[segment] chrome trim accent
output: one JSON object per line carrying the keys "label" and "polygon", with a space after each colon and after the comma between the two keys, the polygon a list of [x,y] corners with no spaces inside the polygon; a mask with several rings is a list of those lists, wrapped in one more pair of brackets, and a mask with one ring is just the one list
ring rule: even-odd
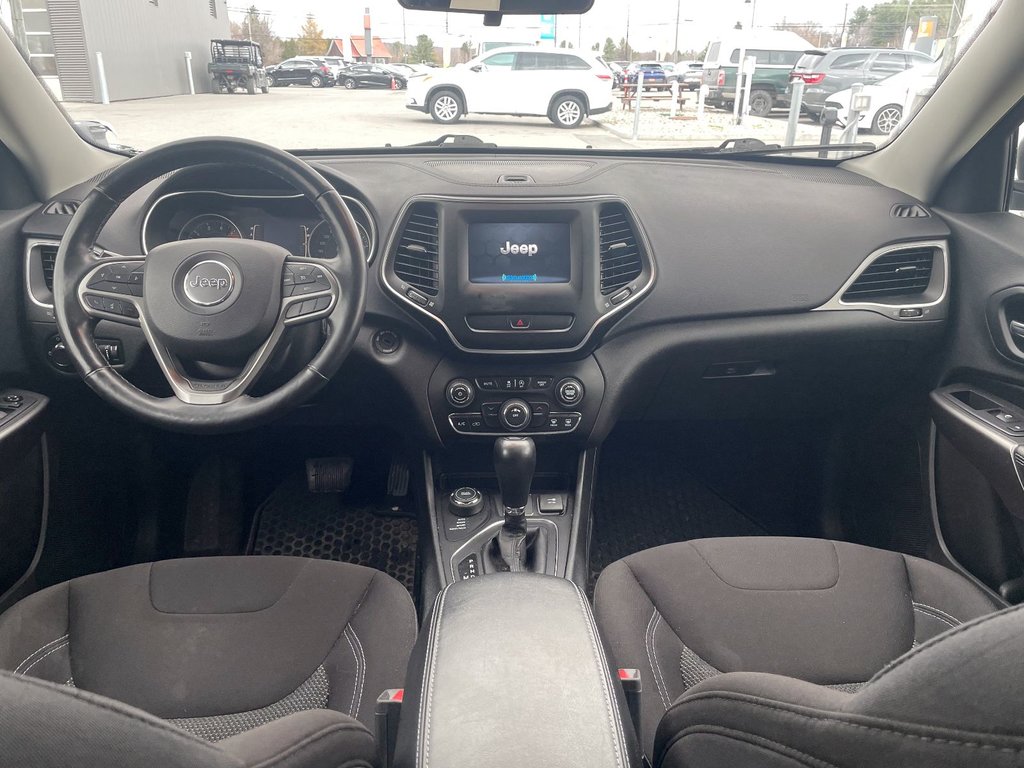
{"label": "chrome trim accent", "polygon": [[[156,207],[166,200],[173,197],[201,194],[209,194],[232,198],[256,200],[267,199],[296,199],[306,197],[301,194],[268,194],[264,195],[232,193],[215,190],[185,190],[161,195],[148,209],[144,217],[140,237],[143,254],[148,254],[149,250],[146,235],[150,218]],[[340,196],[347,204],[356,206],[364,215],[370,226],[370,251],[367,255],[367,264],[371,264],[376,253],[379,238],[377,224],[368,207],[361,201],[351,196],[341,194]]]}
{"label": "chrome trim accent", "polygon": [[[948,307],[950,272],[948,242],[943,239],[933,239],[898,243],[880,248],[870,254],[860,265],[832,298],[824,304],[814,308],[810,311],[847,311],[851,310],[872,311],[903,322],[946,319]],[[928,247],[937,249],[941,255],[940,261],[942,288],[938,298],[929,302],[913,302],[897,304],[884,304],[876,302],[844,302],[841,297],[872,264],[877,259],[887,254],[903,250]],[[899,312],[904,309],[922,309],[921,317],[900,317]]]}
{"label": "chrome trim accent", "polygon": [[42,238],[27,238],[25,242],[24,263],[25,289],[30,301],[39,308],[54,310],[53,295],[48,291],[52,300],[48,303],[40,299],[33,288],[33,276],[37,276],[45,289],[45,284],[43,280],[41,264],[34,264],[34,256],[38,253],[36,249],[44,245],[60,247],[61,241]]}
{"label": "chrome trim accent", "polygon": [[[493,537],[492,531],[496,531],[504,525],[504,520],[499,520],[485,526],[477,531],[465,542],[456,549],[449,559],[449,566],[451,573],[452,583],[459,582],[456,559],[463,551],[474,544],[479,547],[481,539],[486,542]],[[531,520],[551,527],[554,532],[554,543],[555,563],[554,568],[556,577],[559,573],[558,526],[552,520],[538,516],[525,516],[525,521],[528,527]],[[485,575],[481,571],[481,576]]]}
{"label": "chrome trim accent", "polygon": [[[597,329],[603,324],[619,315],[625,309],[643,298],[653,287],[657,279],[657,262],[640,219],[626,199],[613,195],[603,195],[560,197],[471,197],[436,195],[418,195],[407,200],[392,226],[387,243],[380,260],[379,276],[387,291],[404,304],[434,321],[443,329],[451,342],[458,350],[471,354],[494,355],[547,355],[573,353],[585,347]],[[461,344],[444,321],[417,304],[390,284],[386,271],[392,250],[401,231],[401,225],[412,205],[419,202],[442,203],[479,203],[533,206],[556,203],[561,204],[615,202],[623,205],[629,213],[643,247],[650,269],[650,278],[644,286],[635,290],[627,300],[618,305],[608,304],[610,311],[598,318],[578,345],[570,348],[544,349],[486,349],[466,347]],[[439,258],[439,270],[444,268]],[[560,334],[566,331],[553,331]]]}
{"label": "chrome trim accent", "polygon": [[[80,306],[90,316],[141,327],[151,349],[175,396],[184,403],[195,405],[217,405],[227,403],[243,395],[269,361],[287,327],[326,318],[338,304],[341,290],[335,275],[328,269],[321,269],[331,284],[331,288],[319,292],[288,297],[283,297],[278,317],[270,335],[246,363],[241,374],[230,382],[224,389],[213,392],[196,391],[188,377],[181,373],[174,357],[155,337],[147,321],[140,302],[141,298],[123,294],[114,294],[87,288],[94,273],[114,262],[146,263],[138,257],[110,257],[91,269],[79,283],[77,290]],[[85,302],[84,295],[88,292],[134,303],[139,314],[139,318],[130,318],[93,309]],[[330,306],[315,313],[292,318],[286,318],[287,309],[295,303],[328,295],[331,297]],[[287,260],[285,264],[306,264],[310,261]]]}

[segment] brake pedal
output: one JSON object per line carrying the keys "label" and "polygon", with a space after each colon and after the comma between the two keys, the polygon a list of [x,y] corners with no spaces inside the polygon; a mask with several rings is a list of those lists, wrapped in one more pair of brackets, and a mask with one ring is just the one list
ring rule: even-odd
{"label": "brake pedal", "polygon": [[306,477],[308,490],[313,493],[344,493],[351,485],[353,466],[353,458],[346,456],[340,457],[312,458],[306,460]]}

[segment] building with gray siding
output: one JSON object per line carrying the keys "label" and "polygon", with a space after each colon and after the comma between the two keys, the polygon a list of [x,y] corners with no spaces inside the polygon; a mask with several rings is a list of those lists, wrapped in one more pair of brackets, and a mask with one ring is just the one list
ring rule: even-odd
{"label": "building with gray siding", "polygon": [[189,51],[196,92],[209,92],[211,85],[207,72],[210,39],[231,37],[226,0],[5,0],[9,8],[7,21],[28,50],[32,64],[60,99],[68,101],[99,102],[101,90],[97,54],[101,54],[110,101],[115,101],[184,94],[190,93],[185,54]]}

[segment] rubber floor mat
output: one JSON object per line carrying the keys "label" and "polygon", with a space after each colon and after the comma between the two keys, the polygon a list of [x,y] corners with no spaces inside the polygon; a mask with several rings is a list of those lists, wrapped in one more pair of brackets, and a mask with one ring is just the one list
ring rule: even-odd
{"label": "rubber floor mat", "polygon": [[682,458],[656,446],[646,446],[631,441],[608,443],[603,451],[598,472],[590,555],[590,592],[601,570],[612,563],[630,554],[667,543],[707,537],[767,535],[765,529],[737,510],[684,468]]}
{"label": "rubber floor mat", "polygon": [[254,555],[288,555],[340,561],[376,568],[395,578],[413,593],[416,571],[417,535],[417,521],[407,516],[396,516],[384,500],[379,503],[347,503],[343,495],[310,493],[302,476],[296,476],[287,480],[277,487],[256,513],[250,551]]}

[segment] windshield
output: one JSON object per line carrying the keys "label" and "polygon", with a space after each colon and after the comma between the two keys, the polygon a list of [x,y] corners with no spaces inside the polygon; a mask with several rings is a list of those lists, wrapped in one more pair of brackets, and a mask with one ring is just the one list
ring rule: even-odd
{"label": "windshield", "polygon": [[[600,0],[583,16],[505,16],[501,27],[484,26],[482,15],[403,10],[395,0],[383,0],[367,8],[334,0],[262,0],[251,6],[218,0],[66,0],[0,0],[0,20],[84,139],[118,151],[141,151],[180,138],[217,135],[254,139],[287,149],[336,149],[447,143],[438,138],[456,133],[495,147],[637,150],[716,147],[724,142],[743,147],[842,145],[844,156],[881,146],[911,119],[929,94],[918,94],[892,119],[879,125],[869,113],[843,114],[828,126],[830,97],[855,85],[898,84],[924,73],[942,80],[999,0],[900,0],[856,7],[840,0],[781,0],[680,6],[671,0],[656,0],[640,5]],[[825,66],[830,49],[857,48],[859,70]],[[839,100],[845,110],[868,103],[864,99]],[[931,70],[918,66],[924,55],[938,61]]]}

